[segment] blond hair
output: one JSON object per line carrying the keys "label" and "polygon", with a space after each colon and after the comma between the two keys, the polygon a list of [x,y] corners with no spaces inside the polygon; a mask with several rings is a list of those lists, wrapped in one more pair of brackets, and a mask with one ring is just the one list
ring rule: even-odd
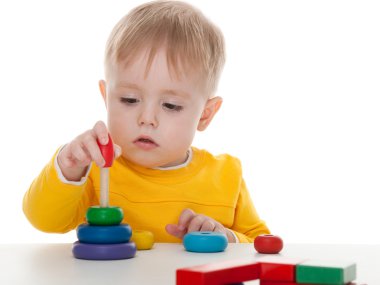
{"label": "blond hair", "polygon": [[132,10],[118,22],[112,31],[107,42],[105,54],[105,63],[106,77],[108,68],[112,65],[124,62],[127,64],[140,52],[148,48],[149,55],[146,73],[148,73],[151,64],[159,48],[165,47],[169,69],[173,69],[178,77],[181,73],[180,70],[186,72],[192,69],[200,73],[199,77],[205,80],[204,84],[209,95],[212,95],[216,90],[219,78],[225,62],[225,51],[223,35],[220,30],[203,15],[200,11],[189,4],[177,1],[154,1],[138,6]]}

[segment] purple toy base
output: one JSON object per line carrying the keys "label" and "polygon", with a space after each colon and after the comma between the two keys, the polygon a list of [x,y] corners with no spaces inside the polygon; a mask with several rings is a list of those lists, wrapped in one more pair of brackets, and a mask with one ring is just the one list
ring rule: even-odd
{"label": "purple toy base", "polygon": [[136,253],[136,246],[134,242],[123,243],[117,244],[88,244],[77,241],[73,245],[72,252],[75,258],[79,259],[92,260],[115,260],[126,259],[134,257]]}

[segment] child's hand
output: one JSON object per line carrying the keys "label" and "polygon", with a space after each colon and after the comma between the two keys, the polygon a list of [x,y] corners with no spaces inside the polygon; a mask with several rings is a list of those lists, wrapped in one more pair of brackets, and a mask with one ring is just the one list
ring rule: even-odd
{"label": "child's hand", "polygon": [[[93,160],[100,168],[104,165],[105,161],[97,144],[97,140],[105,146],[108,142],[108,130],[106,126],[102,121],[98,121],[93,128],[81,134],[68,144],[63,147],[58,156],[57,159],[58,164],[65,178],[70,181],[79,181],[86,172],[87,168]],[[121,154],[121,150],[118,145],[114,144],[115,154],[115,158]]]}
{"label": "child's hand", "polygon": [[185,234],[189,232],[200,231],[205,231],[220,232],[226,234],[229,242],[236,242],[235,238],[231,231],[226,228],[220,223],[209,217],[201,214],[197,214],[190,209],[184,209],[181,214],[177,225],[173,224],[168,224],[165,229],[170,234],[178,238],[182,239]]}

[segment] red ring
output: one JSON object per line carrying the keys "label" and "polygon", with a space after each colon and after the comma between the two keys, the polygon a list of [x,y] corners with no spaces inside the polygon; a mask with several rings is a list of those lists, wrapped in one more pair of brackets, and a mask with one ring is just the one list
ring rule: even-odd
{"label": "red ring", "polygon": [[255,238],[254,243],[254,248],[255,248],[257,252],[264,254],[275,254],[279,253],[282,249],[283,247],[283,243],[282,239],[278,236],[267,234],[263,235],[260,235]]}

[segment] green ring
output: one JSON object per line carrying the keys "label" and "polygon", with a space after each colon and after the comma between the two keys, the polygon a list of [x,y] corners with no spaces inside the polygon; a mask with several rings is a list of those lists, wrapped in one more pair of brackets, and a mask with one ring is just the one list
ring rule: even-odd
{"label": "green ring", "polygon": [[107,207],[93,206],[89,208],[88,209],[86,215],[87,222],[91,225],[98,225],[102,226],[107,225],[117,225],[121,223],[123,219],[123,210],[119,207]]}

